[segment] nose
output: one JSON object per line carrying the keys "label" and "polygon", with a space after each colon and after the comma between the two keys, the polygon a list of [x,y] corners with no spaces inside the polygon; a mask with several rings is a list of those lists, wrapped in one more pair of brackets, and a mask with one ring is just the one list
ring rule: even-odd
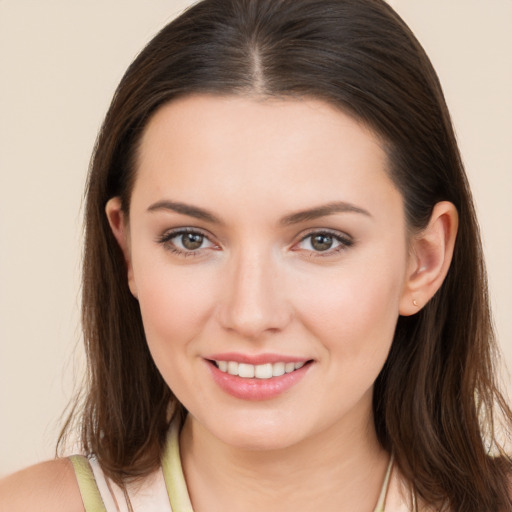
{"label": "nose", "polygon": [[255,340],[267,334],[275,333],[284,329],[292,318],[292,309],[286,297],[283,272],[279,264],[271,254],[255,253],[241,254],[230,262],[229,276],[225,284],[223,298],[218,307],[220,321],[223,328],[247,339]]}

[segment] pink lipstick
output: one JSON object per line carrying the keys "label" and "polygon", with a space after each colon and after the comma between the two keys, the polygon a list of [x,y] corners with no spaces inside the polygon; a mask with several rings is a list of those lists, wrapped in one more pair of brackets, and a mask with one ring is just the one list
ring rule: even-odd
{"label": "pink lipstick", "polygon": [[265,400],[273,398],[288,390],[300,381],[310,369],[312,361],[302,358],[273,354],[246,355],[235,353],[224,353],[210,356],[207,360],[214,380],[222,390],[234,397],[246,400]]}

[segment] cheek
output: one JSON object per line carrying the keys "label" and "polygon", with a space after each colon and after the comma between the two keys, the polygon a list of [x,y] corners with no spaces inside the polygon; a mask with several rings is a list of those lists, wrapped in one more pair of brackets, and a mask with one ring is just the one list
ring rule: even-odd
{"label": "cheek", "polygon": [[180,399],[187,404],[190,400],[190,392],[194,389],[193,395],[197,392],[190,364],[197,364],[200,360],[195,357],[197,344],[195,342],[203,331],[213,306],[212,291],[214,284],[207,281],[205,276],[199,277],[196,270],[193,275],[182,268],[172,270],[169,265],[144,266],[144,272],[137,274],[138,296],[147,344],[156,365],[167,384]]}
{"label": "cheek", "polygon": [[400,265],[396,265],[395,269],[362,264],[355,267],[347,267],[330,276],[328,282],[318,283],[314,288],[303,286],[309,293],[302,292],[299,297],[302,322],[322,340],[327,350],[342,355],[342,361],[353,361],[357,359],[359,363],[373,365],[383,363],[390,347],[399,313],[399,302],[402,290],[403,276]]}
{"label": "cheek", "polygon": [[141,258],[138,262],[134,258],[134,274],[137,280],[138,298],[146,336],[150,350],[155,351],[159,345],[167,350],[180,347],[195,338],[200,332],[210,315],[215,303],[214,299],[216,283],[212,281],[211,272],[202,272],[199,268],[173,267],[166,262],[153,262],[149,264]]}
{"label": "cheek", "polygon": [[[338,404],[340,408],[347,410],[359,403],[371,390],[387,359],[392,342],[398,316],[398,286],[387,278],[383,279],[376,278],[362,285],[356,274],[352,274],[325,293],[308,299],[309,305],[307,316],[303,316],[303,321],[321,342],[326,382],[330,383],[328,389],[333,390],[324,397]],[[319,388],[317,392],[319,397],[326,392],[324,388]]]}

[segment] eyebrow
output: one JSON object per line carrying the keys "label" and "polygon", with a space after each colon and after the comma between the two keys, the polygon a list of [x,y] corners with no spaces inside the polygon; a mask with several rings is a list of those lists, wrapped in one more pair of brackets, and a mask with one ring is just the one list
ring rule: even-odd
{"label": "eyebrow", "polygon": [[[287,215],[281,219],[280,223],[285,226],[296,224],[302,222],[313,220],[338,213],[356,213],[371,217],[371,214],[366,210],[346,202],[340,201],[329,203]],[[205,209],[184,203],[167,200],[162,200],[153,204],[148,208],[148,212],[152,212],[162,210],[168,210],[215,224],[223,224],[221,220],[212,213]]]}
{"label": "eyebrow", "polygon": [[192,217],[215,224],[222,224],[222,222],[212,213],[202,208],[179,202],[175,202],[170,200],[162,200],[153,204],[148,208],[148,212],[152,212],[160,210],[169,210],[174,212]]}
{"label": "eyebrow", "polygon": [[325,204],[285,216],[281,221],[281,225],[289,225],[312,220],[338,213],[355,213],[364,215],[369,217],[373,216],[366,210],[349,203],[341,201]]}

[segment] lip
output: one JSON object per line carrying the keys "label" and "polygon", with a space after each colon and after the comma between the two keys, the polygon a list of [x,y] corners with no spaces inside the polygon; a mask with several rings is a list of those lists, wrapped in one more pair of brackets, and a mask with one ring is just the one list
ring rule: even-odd
{"label": "lip", "polygon": [[280,354],[268,353],[256,354],[252,355],[233,352],[229,352],[227,353],[223,353],[213,354],[204,359],[219,361],[233,361],[241,363],[256,365],[271,363],[286,362],[300,363],[301,362],[305,363],[310,360],[308,358],[292,356]]}
{"label": "lip", "polygon": [[[256,356],[250,356],[238,354],[217,354],[205,361],[208,366],[214,381],[224,392],[236,398],[249,401],[260,401],[269,400],[278,396],[289,390],[301,381],[309,371],[312,365],[312,361],[304,358],[296,358],[278,355],[264,354]],[[260,364],[280,362],[310,362],[299,369],[292,372],[268,379],[248,378],[244,378],[226,373],[219,370],[212,360],[225,361],[234,361],[249,364]]]}

